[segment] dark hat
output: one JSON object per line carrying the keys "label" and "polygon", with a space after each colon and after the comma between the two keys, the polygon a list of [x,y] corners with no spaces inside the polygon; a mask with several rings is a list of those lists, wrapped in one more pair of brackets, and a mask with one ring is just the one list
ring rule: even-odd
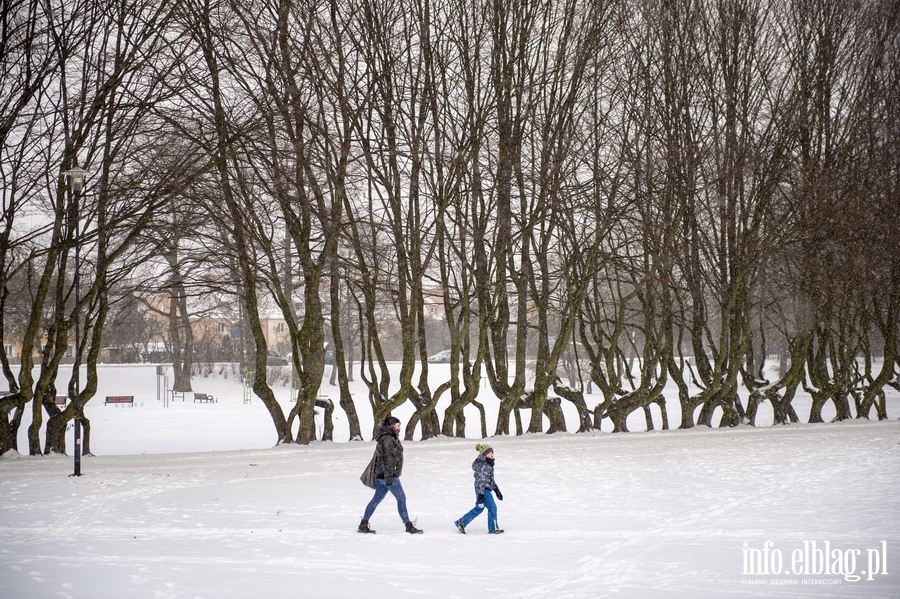
{"label": "dark hat", "polygon": [[493,448],[486,444],[476,444],[476,450],[482,455],[487,455],[493,453]]}

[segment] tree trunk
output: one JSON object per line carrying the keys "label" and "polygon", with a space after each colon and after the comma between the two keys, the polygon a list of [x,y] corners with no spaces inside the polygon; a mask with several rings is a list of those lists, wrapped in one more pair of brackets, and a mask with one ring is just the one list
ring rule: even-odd
{"label": "tree trunk", "polygon": [[748,399],[748,404],[746,412],[746,420],[748,425],[755,427],[755,420],[757,415],[758,407],[761,401],[765,399],[765,395],[758,390],[754,390],[750,395]]}
{"label": "tree trunk", "polygon": [[662,425],[662,430],[668,430],[669,428],[668,418],[666,406],[666,401],[664,396],[660,395],[660,397],[656,401],[661,413]]}
{"label": "tree trunk", "polygon": [[548,434],[559,432],[567,432],[564,415],[561,408],[560,398],[556,397],[548,397],[544,402],[544,414],[548,417],[549,421]]}
{"label": "tree trunk", "polygon": [[[0,456],[11,450],[18,451],[17,437],[18,433],[18,424],[24,411],[24,405],[21,401],[21,393],[15,393],[4,397],[0,398]],[[15,411],[12,420],[9,419],[9,413]]]}
{"label": "tree trunk", "polygon": [[591,413],[588,409],[582,393],[574,389],[564,386],[557,378],[557,383],[554,387],[554,392],[559,396],[574,404],[579,414],[579,426],[578,433],[588,432],[594,428],[591,421]]}
{"label": "tree trunk", "polygon": [[821,412],[824,406],[830,398],[829,394],[823,391],[814,391],[808,390],[812,398],[808,423],[820,423],[824,422]]}

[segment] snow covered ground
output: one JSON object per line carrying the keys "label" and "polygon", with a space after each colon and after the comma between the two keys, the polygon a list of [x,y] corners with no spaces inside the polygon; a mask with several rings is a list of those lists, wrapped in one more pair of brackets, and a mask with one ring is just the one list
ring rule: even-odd
{"label": "snow covered ground", "polygon": [[[406,443],[403,480],[411,514],[425,535],[406,535],[390,495],[372,517],[377,536],[354,532],[371,492],[357,480],[372,453],[372,442],[272,447],[272,426],[258,398],[245,406],[233,378],[195,378],[194,389],[220,396],[217,404],[156,402],[153,369],[125,367],[104,371],[98,398],[89,405],[95,457],[84,457],[81,478],[71,478],[72,458],[7,455],[0,460],[0,597],[5,599],[76,598],[129,598],[368,597],[381,595],[476,598],[613,597],[643,598],[792,597],[900,598],[900,421],[856,421],[834,424],[616,434],[599,433],[490,438],[497,457],[496,477],[506,499],[498,505],[503,536],[487,535],[485,515],[476,520],[463,537],[451,523],[472,506],[471,469],[476,439],[443,439]],[[103,394],[135,394],[136,408],[102,406]],[[371,430],[371,413],[356,393],[364,432]],[[820,566],[827,542],[828,571]]]}

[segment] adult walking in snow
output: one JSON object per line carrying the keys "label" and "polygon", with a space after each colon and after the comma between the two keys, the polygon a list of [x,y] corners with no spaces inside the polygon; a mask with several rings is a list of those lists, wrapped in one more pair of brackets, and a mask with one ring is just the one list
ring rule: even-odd
{"label": "adult walking in snow", "polygon": [[489,446],[484,444],[477,444],[476,449],[480,453],[471,466],[474,472],[474,488],[476,496],[476,503],[475,507],[454,523],[463,535],[466,531],[466,526],[487,508],[488,512],[488,533],[501,535],[504,531],[498,527],[497,513],[497,506],[492,494],[496,494],[497,499],[503,501],[503,496],[494,479],[494,466],[495,462],[493,449]]}
{"label": "adult walking in snow", "polygon": [[367,506],[365,512],[358,529],[359,533],[376,533],[369,527],[369,521],[376,508],[389,492],[396,498],[398,511],[408,533],[413,534],[423,533],[409,520],[406,504],[406,497],[400,480],[403,464],[403,448],[399,438],[399,433],[401,426],[400,420],[395,417],[391,416],[385,419],[376,435],[376,446],[374,460],[374,469],[376,477],[375,494]]}

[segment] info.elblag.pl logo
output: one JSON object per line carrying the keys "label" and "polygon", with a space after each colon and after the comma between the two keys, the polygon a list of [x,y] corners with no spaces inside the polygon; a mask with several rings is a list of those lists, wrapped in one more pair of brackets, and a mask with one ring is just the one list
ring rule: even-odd
{"label": "info.elblag.pl logo", "polygon": [[[832,547],[831,541],[803,541],[803,545],[783,551],[770,541],[766,541],[761,548],[750,547],[747,542],[743,542],[743,567],[742,574],[746,576],[841,576],[847,582],[874,581],[879,576],[888,575],[887,564],[887,541],[881,541],[879,547],[866,549]],[[804,583],[801,578],[797,583]]]}

